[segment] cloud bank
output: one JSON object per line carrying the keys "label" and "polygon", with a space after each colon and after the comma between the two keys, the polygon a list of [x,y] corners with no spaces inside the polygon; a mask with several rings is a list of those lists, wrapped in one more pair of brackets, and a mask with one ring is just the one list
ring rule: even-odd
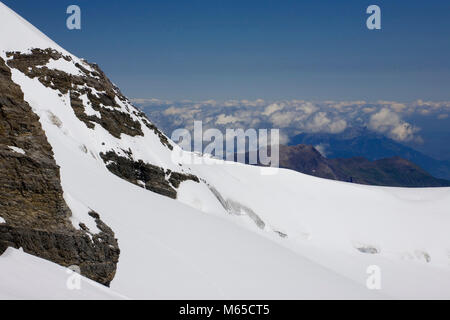
{"label": "cloud bank", "polygon": [[418,100],[411,103],[405,103],[393,101],[379,101],[375,102],[357,101],[324,101],[318,102],[298,100],[266,101],[262,99],[252,100],[231,100],[219,102],[214,100],[202,101],[192,101],[186,100],[177,102],[154,99],[133,99],[132,101],[146,112],[150,118],[163,127],[166,132],[171,132],[178,128],[191,128],[195,120],[202,120],[205,128],[217,128],[223,131],[227,128],[258,129],[268,129],[275,128],[280,130],[285,139],[301,133],[325,133],[338,134],[351,127],[365,127],[399,142],[414,142],[421,143],[420,128],[413,125],[409,119],[415,116],[428,117],[434,117],[435,121],[443,121],[449,117],[450,111],[450,101],[436,102]]}

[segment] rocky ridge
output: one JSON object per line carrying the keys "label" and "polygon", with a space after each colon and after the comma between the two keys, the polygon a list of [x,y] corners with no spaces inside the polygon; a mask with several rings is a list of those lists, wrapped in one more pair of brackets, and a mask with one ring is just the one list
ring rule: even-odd
{"label": "rocky ridge", "polygon": [[1,254],[8,247],[22,248],[26,252],[57,263],[64,266],[78,265],[83,275],[107,286],[114,277],[119,258],[120,250],[113,231],[101,221],[100,216],[92,214],[100,233],[94,234],[86,227],[80,226],[79,230],[72,225],[70,218],[72,214],[64,199],[61,185],[59,168],[54,159],[52,148],[48,142],[38,118],[25,100],[21,88],[12,81],[10,69],[0,57],[0,185],[0,216],[6,221],[0,225],[0,250]]}
{"label": "rocky ridge", "polygon": [[[6,52],[6,60],[0,60],[1,79],[0,84],[0,121],[2,133],[0,139],[0,161],[3,165],[0,170],[0,181],[4,187],[1,191],[0,216],[7,222],[0,225],[0,253],[8,247],[23,248],[26,252],[65,266],[79,265],[83,275],[108,286],[114,277],[120,253],[118,242],[113,231],[101,220],[100,215],[92,211],[88,213],[100,231],[95,235],[83,222],[73,227],[71,220],[72,213],[63,196],[59,168],[54,159],[52,149],[40,124],[39,119],[25,100],[20,87],[13,82],[11,70],[16,69],[31,79],[36,79],[47,88],[57,91],[60,97],[69,96],[70,106],[77,118],[85,124],[88,129],[94,130],[98,124],[116,139],[121,140],[124,135],[131,137],[144,136],[143,125],[158,137],[161,144],[169,150],[174,150],[171,142],[141,111],[133,107],[116,86],[110,81],[96,64],[90,64],[84,60],[78,61],[72,56],[49,49],[32,49],[26,52]],[[99,154],[109,171],[131,183],[173,199],[177,199],[177,190],[182,182],[189,180],[200,183],[196,176],[167,169],[134,158],[133,151],[112,149]],[[53,124],[60,128],[64,125],[55,115],[50,115]],[[84,145],[84,153],[89,152]],[[57,68],[51,65],[57,62]],[[93,158],[97,156],[90,151]]]}

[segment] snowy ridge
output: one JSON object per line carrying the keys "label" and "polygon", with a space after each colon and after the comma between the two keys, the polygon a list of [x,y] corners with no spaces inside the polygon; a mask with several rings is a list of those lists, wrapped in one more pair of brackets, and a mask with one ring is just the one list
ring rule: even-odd
{"label": "snowy ridge", "polygon": [[[71,96],[46,86],[17,69],[12,68],[13,81],[20,85],[27,101],[38,116],[61,169],[61,179],[66,201],[72,210],[74,225],[81,223],[92,225],[86,211],[94,209],[115,232],[121,251],[117,274],[111,285],[112,290],[130,298],[277,299],[326,298],[450,298],[450,240],[448,235],[450,198],[450,189],[399,189],[361,186],[325,180],[282,169],[273,175],[262,175],[259,168],[234,163],[214,164],[188,164],[173,160],[182,150],[171,142],[172,150],[162,143],[159,136],[148,127],[128,100],[117,100],[120,110],[142,126],[143,135],[132,136],[122,133],[118,139],[96,122],[91,129],[78,118],[71,106]],[[202,182],[182,182],[175,201],[131,184],[108,171],[100,154],[112,150],[121,155],[170,170],[195,174]],[[71,57],[70,61],[64,59],[52,60],[45,67],[75,75],[79,73],[76,63],[91,71],[90,66],[67,52],[0,2],[0,56],[6,61],[11,58],[5,54],[10,51],[29,53],[32,48],[53,49]],[[30,265],[34,272],[41,272],[49,264],[9,251],[9,255],[0,256],[0,275],[8,272],[13,264]],[[383,273],[382,291],[371,291],[366,288],[367,266],[378,265]],[[16,292],[12,297],[40,297],[38,292],[27,292],[27,288],[13,282],[8,288],[0,287],[0,297]],[[59,274],[47,274],[42,286],[49,290],[60,285],[63,277]],[[98,115],[84,95],[81,99],[86,115]],[[109,297],[110,291],[105,294],[92,291],[86,294],[86,298]],[[51,298],[69,298],[67,291],[55,290]]]}
{"label": "snowy ridge", "polygon": [[8,7],[0,1],[0,19],[2,27],[0,30],[0,50],[3,54],[9,51],[19,51],[24,53],[29,51],[34,48],[50,48],[62,53],[70,56],[81,62],[80,60],[61,47],[39,30]]}
{"label": "snowy ridge", "polygon": [[65,53],[67,52],[59,46],[31,24],[6,6],[0,1],[0,21],[2,21],[2,28],[0,31],[1,46],[2,50],[7,51],[17,50],[18,51],[26,51],[32,48],[52,48]]}

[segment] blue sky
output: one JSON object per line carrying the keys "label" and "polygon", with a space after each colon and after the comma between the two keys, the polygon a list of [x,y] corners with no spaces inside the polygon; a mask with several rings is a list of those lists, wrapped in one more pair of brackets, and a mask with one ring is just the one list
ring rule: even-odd
{"label": "blue sky", "polygon": [[[362,99],[372,101],[383,99],[402,101],[423,100],[450,100],[450,1],[380,0],[266,1],[226,0],[189,1],[95,0],[78,1],[52,0],[1,0],[68,50],[99,65],[128,97],[171,99],[269,99],[349,100]],[[66,9],[69,4],[78,4],[82,10],[82,31],[70,31],[65,27]],[[369,31],[366,27],[366,8],[373,3],[382,8],[382,31]]]}

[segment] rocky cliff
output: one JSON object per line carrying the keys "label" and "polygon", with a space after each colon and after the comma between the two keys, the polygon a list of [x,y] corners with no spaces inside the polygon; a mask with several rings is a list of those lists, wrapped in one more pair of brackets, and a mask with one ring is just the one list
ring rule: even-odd
{"label": "rocky cliff", "polygon": [[71,212],[64,199],[61,185],[59,168],[54,159],[52,149],[41,126],[38,118],[24,99],[24,95],[20,87],[12,81],[10,69],[2,58],[0,58],[0,215],[5,222],[0,225],[0,250],[1,254],[8,246],[22,248],[26,252],[66,266],[76,265],[80,267],[82,274],[107,286],[114,277],[120,251],[112,230],[104,224],[96,213],[91,214],[101,232],[93,235],[83,224],[78,230],[70,222]]}
{"label": "rocky cliff", "polygon": [[[89,214],[98,232],[89,229],[84,222],[74,226],[71,219],[72,213],[64,198],[64,193],[61,186],[60,169],[55,161],[52,149],[42,128],[38,117],[25,100],[23,91],[12,79],[12,69],[28,78],[37,81],[51,92],[56,92],[67,108],[71,108],[75,116],[85,127],[89,136],[98,136],[100,129],[103,138],[96,145],[101,151],[94,151],[83,145],[79,146],[84,153],[89,154],[96,160],[100,160],[110,172],[131,183],[173,199],[177,199],[177,190],[182,182],[189,180],[200,183],[199,179],[194,175],[160,167],[137,157],[125,139],[143,137],[147,134],[155,135],[161,146],[170,152],[174,147],[167,137],[152,124],[142,112],[132,106],[116,86],[109,80],[98,66],[50,48],[44,49],[32,49],[25,52],[13,51],[5,53],[6,60],[0,58],[0,182],[2,187],[0,191],[0,216],[7,222],[0,225],[0,252],[9,246],[21,247],[27,252],[65,266],[78,265],[81,269],[82,274],[107,286],[113,280],[119,257],[119,246],[113,232],[101,219],[100,215],[92,210]],[[63,130],[65,123],[50,111],[48,115],[53,125]],[[141,145],[138,151],[149,146]],[[52,63],[56,63],[58,67],[52,67]]]}

